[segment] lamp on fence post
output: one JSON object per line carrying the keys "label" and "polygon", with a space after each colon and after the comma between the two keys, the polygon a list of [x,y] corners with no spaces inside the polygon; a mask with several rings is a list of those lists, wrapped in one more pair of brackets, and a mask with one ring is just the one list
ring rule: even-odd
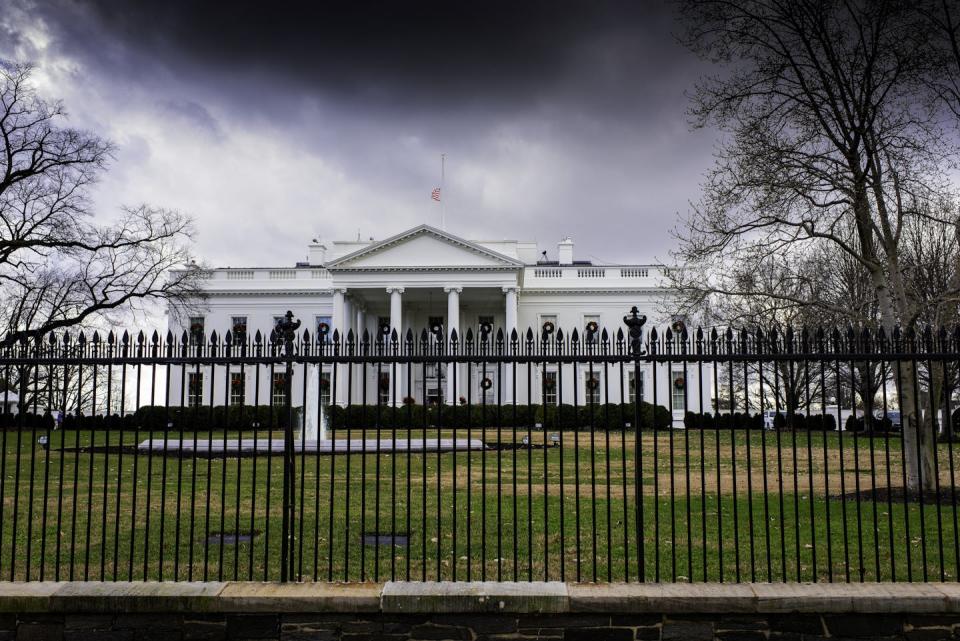
{"label": "lamp on fence post", "polygon": [[288,310],[283,318],[278,321],[275,330],[276,337],[283,340],[286,364],[284,390],[287,413],[287,421],[284,427],[284,449],[283,502],[281,564],[281,581],[286,582],[292,577],[294,562],[293,556],[294,506],[293,496],[294,488],[294,455],[292,391],[293,359],[293,348],[297,330],[301,324],[300,320],[293,321],[293,312]]}

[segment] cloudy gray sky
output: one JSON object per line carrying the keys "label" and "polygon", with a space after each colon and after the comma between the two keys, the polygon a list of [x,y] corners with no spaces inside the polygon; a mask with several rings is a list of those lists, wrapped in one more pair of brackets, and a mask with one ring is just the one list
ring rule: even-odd
{"label": "cloudy gray sky", "polygon": [[213,265],[285,265],[304,258],[309,238],[382,238],[423,222],[439,225],[440,212],[429,193],[439,182],[441,152],[447,154],[446,201],[448,231],[468,237],[535,239],[553,255],[560,235],[574,236],[578,257],[611,262],[644,262],[666,257],[672,243],[670,232],[697,194],[700,177],[710,164],[715,133],[688,129],[685,94],[705,69],[673,40],[673,9],[655,0],[650,2],[447,2],[443,1],[306,3],[281,9],[264,2],[7,0],[0,16],[0,56],[37,64],[36,82],[47,96],[63,98],[73,125],[95,130],[118,144],[116,160],[94,192],[97,209],[107,216],[122,204],[147,203],[182,210],[196,219],[197,255]]}

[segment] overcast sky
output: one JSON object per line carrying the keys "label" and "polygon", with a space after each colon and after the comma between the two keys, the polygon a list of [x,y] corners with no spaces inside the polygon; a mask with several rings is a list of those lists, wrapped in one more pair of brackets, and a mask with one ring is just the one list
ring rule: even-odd
{"label": "overcast sky", "polygon": [[64,99],[72,125],[94,130],[118,144],[116,159],[94,193],[97,209],[107,217],[122,204],[146,203],[181,210],[196,219],[198,257],[215,266],[286,265],[304,259],[310,238],[383,238],[423,222],[439,226],[440,210],[429,194],[440,181],[440,154],[447,154],[445,194],[448,231],[468,238],[537,240],[553,259],[560,236],[574,236],[577,257],[612,262],[646,262],[665,257],[673,243],[670,232],[698,194],[698,183],[711,162],[715,133],[689,130],[686,93],[705,69],[675,41],[672,7],[658,2],[491,2],[407,1],[315,3],[282,11],[266,2],[100,2],[5,0],[0,17],[0,57],[36,63],[36,80],[44,95]]}

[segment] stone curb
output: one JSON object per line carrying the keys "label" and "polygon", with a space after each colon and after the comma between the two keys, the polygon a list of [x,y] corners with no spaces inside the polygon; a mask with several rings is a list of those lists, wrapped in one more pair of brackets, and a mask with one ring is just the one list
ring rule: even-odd
{"label": "stone curb", "polygon": [[389,613],[393,614],[484,613],[602,613],[613,614],[646,613],[668,614],[681,613],[765,614],[788,613],[834,614],[848,613],[869,614],[898,613],[925,614],[960,614],[960,583],[807,584],[653,584],[569,585],[557,582],[478,582],[468,583],[434,582],[343,584],[288,584],[233,582],[46,582],[18,583],[0,582],[0,612],[108,613],[121,612],[154,613]]}

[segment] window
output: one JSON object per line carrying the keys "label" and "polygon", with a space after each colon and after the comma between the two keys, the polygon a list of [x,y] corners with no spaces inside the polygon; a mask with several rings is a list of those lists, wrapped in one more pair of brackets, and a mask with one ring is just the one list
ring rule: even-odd
{"label": "window", "polygon": [[328,343],[332,341],[332,317],[328,315],[321,316],[316,316],[315,319],[316,337],[321,338],[323,341]]}
{"label": "window", "polygon": [[379,374],[378,389],[378,399],[380,404],[387,405],[390,403],[391,395],[391,387],[390,374],[387,372],[382,372]]}
{"label": "window", "polygon": [[247,316],[232,316],[231,326],[232,338],[234,343],[242,343],[246,341],[247,331]]}
{"label": "window", "polygon": [[599,340],[600,328],[600,316],[596,314],[583,315],[583,333],[584,341],[590,340],[597,341]]}
{"label": "window", "polygon": [[386,339],[390,334],[391,327],[390,316],[378,316],[377,334],[374,338],[374,340],[380,340],[382,336]]}
{"label": "window", "polygon": [[438,363],[427,363],[424,368],[425,378],[425,394],[427,404],[440,404],[443,400],[443,380],[446,366]]}
{"label": "window", "polygon": [[280,406],[286,403],[286,372],[276,372],[273,374],[272,385],[272,404],[275,406]]}
{"label": "window", "polygon": [[543,401],[544,405],[556,405],[558,401],[558,392],[557,388],[558,380],[558,371],[546,371],[544,374],[543,387],[544,385],[544,392]]}
{"label": "window", "polygon": [[482,367],[477,367],[477,374],[476,378],[479,389],[478,394],[481,402],[489,404],[496,402],[497,388],[497,382],[496,371],[488,365],[485,373]]}
{"label": "window", "polygon": [[636,384],[636,373],[633,369],[628,372],[628,388],[627,392],[628,396],[627,402],[634,403],[638,400],[643,401],[644,397],[644,372],[640,371],[639,386],[638,388]]}
{"label": "window", "polygon": [[205,333],[205,319],[201,316],[189,317],[189,331],[190,343],[193,345],[198,345],[203,344]]}
{"label": "window", "polygon": [[203,374],[200,372],[190,372],[188,380],[188,407],[198,407],[202,405],[203,387]]}
{"label": "window", "polygon": [[443,316],[429,316],[428,319],[428,330],[431,334],[443,336],[442,335],[444,327],[444,320]]}
{"label": "window", "polygon": [[320,401],[322,406],[329,406],[331,403],[331,372],[321,372],[319,381],[320,389]]}
{"label": "window", "polygon": [[555,339],[556,330],[560,329],[557,325],[557,315],[539,315],[539,333],[538,338],[541,340],[545,339],[548,341]]}
{"label": "window", "polygon": [[598,404],[601,402],[602,378],[602,372],[598,371],[585,373],[585,404]]}
{"label": "window", "polygon": [[494,329],[494,315],[480,315],[478,318],[478,322],[477,327],[479,336],[485,329],[489,335],[493,335]]}
{"label": "window", "polygon": [[671,378],[672,402],[672,409],[677,410],[686,410],[686,378],[683,369],[672,370]]}
{"label": "window", "polygon": [[240,372],[230,373],[230,405],[235,406],[243,405],[245,398],[245,373]]}

